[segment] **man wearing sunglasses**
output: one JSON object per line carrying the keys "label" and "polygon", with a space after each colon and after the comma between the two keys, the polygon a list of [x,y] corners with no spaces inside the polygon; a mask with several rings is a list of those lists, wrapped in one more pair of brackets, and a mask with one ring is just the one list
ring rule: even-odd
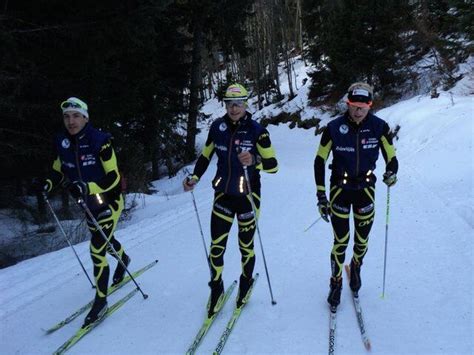
{"label": "man wearing sunglasses", "polygon": [[[222,276],[227,239],[235,216],[237,215],[239,247],[241,254],[241,261],[242,273],[240,277],[239,290],[237,298],[237,307],[241,307],[245,303],[245,298],[253,282],[253,272],[255,263],[254,242],[254,234],[260,206],[260,170],[269,173],[275,173],[279,169],[268,131],[252,119],[252,115],[247,110],[248,91],[240,84],[233,84],[227,88],[224,98],[227,114],[212,123],[204,148],[196,163],[193,174],[183,181],[184,191],[192,190],[205,172],[215,151],[218,158],[216,175],[213,180],[213,187],[215,191],[211,222],[211,243],[209,259],[209,263],[211,270],[211,280],[209,284],[211,292],[208,304],[208,317],[211,318],[222,306],[224,298],[224,287]],[[244,170],[244,165],[248,172],[253,200],[257,211],[257,216],[254,215],[249,192],[246,185]]]}
{"label": "man wearing sunglasses", "polygon": [[[350,265],[350,288],[356,295],[361,286],[360,268],[368,248],[368,237],[373,223],[375,211],[375,186],[376,178],[374,172],[380,149],[386,163],[385,172],[383,176],[383,182],[389,186],[393,186],[397,180],[398,163],[388,124],[383,120],[369,112],[372,105],[373,95],[373,88],[366,83],[358,82],[351,85],[348,90],[347,102],[348,108],[345,114],[330,122],[324,130],[314,163],[314,171],[317,190],[318,208],[323,219],[328,223],[330,218],[333,227],[334,243],[330,258],[332,274],[330,281],[330,291],[327,301],[334,310],[339,305],[342,287],[342,268],[345,258],[345,252],[349,242],[349,216],[352,205],[355,230],[353,253]],[[331,151],[334,156],[330,167],[332,171],[330,181],[330,200],[327,201],[325,183],[325,164]]]}
{"label": "man wearing sunglasses", "polygon": [[[42,191],[47,193],[59,185],[65,186],[76,200],[82,199],[95,217],[110,244],[121,258],[125,265],[130,264],[130,259],[119,242],[113,234],[124,205],[120,184],[120,176],[110,134],[95,129],[89,122],[88,104],[77,98],[72,97],[62,102],[61,106],[65,131],[57,136],[55,140],[56,158],[53,163],[51,175],[40,186]],[[106,256],[107,251],[113,255],[102,235],[88,218],[88,227],[92,235],[90,245],[90,252],[94,267],[94,273],[96,284],[96,294],[93,306],[85,319],[83,327],[94,322],[104,315],[107,309],[107,294],[109,275],[109,267]],[[113,276],[113,284],[119,284],[124,277],[125,270],[119,262]]]}

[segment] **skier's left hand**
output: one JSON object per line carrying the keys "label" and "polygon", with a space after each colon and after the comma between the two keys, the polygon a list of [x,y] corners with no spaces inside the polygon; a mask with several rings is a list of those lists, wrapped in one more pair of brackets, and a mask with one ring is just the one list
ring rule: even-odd
{"label": "skier's left hand", "polygon": [[383,174],[383,182],[389,187],[394,186],[397,181],[397,175],[391,171],[388,171]]}
{"label": "skier's left hand", "polygon": [[243,151],[238,154],[238,158],[241,164],[245,166],[250,166],[255,164],[255,159],[254,155],[247,151]]}

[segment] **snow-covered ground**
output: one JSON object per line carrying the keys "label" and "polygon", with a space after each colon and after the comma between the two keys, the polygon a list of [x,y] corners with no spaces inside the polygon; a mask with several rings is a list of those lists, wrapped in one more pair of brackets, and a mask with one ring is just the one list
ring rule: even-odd
{"label": "snow-covered ground", "polygon": [[[473,157],[473,80],[466,79],[454,91],[444,92],[436,100],[420,95],[376,113],[394,126],[400,124],[399,140],[395,142],[400,165],[399,182],[391,191],[390,218],[385,299],[381,299],[384,252],[386,187],[378,182],[376,198],[377,212],[362,273],[363,285],[360,293],[373,354],[471,354],[473,350]],[[277,175],[262,175],[262,207],[260,225],[276,306],[271,305],[260,249],[256,242],[257,270],[261,276],[250,301],[238,322],[224,349],[227,354],[322,354],[328,351],[328,309],[326,301],[330,271],[329,256],[332,245],[332,233],[329,225],[321,221],[306,233],[302,231],[317,218],[313,172],[313,162],[319,139],[312,130],[300,130],[281,125],[268,127],[279,160],[280,170]],[[132,258],[131,269],[136,269],[158,258],[159,264],[137,279],[149,298],[145,300],[138,294],[71,349],[71,354],[184,354],[203,320],[209,290],[207,283],[209,274],[191,196],[180,189],[185,172],[175,178],[156,182],[159,193],[143,199],[134,215],[116,234]],[[70,249],[66,248],[0,270],[0,354],[50,354],[82,325],[83,316],[51,335],[45,335],[43,329],[53,325],[93,298],[94,294]],[[347,285],[345,280],[338,320],[336,354],[365,354]],[[215,160],[194,192],[207,244],[209,244],[209,223],[213,192],[210,183],[215,171]],[[235,228],[232,229],[225,258],[224,281],[227,286],[240,275],[240,261]],[[198,354],[212,352],[232,310],[233,302],[228,302],[198,350]],[[91,275],[92,269],[87,242],[75,247]],[[203,109],[218,115],[224,110],[215,100]],[[133,288],[130,284],[109,298],[111,303]],[[380,177],[384,166],[382,157],[376,172]],[[204,131],[200,138],[201,145],[205,135]]]}

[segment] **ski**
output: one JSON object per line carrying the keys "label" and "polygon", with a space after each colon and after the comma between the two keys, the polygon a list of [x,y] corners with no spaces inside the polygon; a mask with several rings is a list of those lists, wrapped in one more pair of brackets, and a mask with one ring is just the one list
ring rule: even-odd
{"label": "ski", "polygon": [[192,344],[187,351],[185,355],[191,355],[195,353],[202,340],[207,333],[214,321],[217,316],[224,307],[227,301],[232,293],[237,283],[235,279],[232,284],[228,287],[225,293],[224,300],[222,305],[218,312],[217,312],[210,318],[206,317],[202,325],[194,339]]}
{"label": "ski", "polygon": [[[371,349],[371,343],[366,330],[363,315],[359,297],[358,292],[353,292],[351,291],[353,297],[353,302],[356,313],[358,323],[360,332],[361,334],[362,340],[366,349],[366,350],[370,351]],[[348,277],[348,281],[350,278],[350,267],[347,265],[345,265],[345,269]]]}
{"label": "ski", "polygon": [[259,275],[258,272],[255,276],[254,281],[247,294],[245,298],[244,304],[240,307],[235,307],[235,308],[229,321],[228,322],[226,327],[220,338],[219,342],[214,350],[213,355],[220,355],[222,352],[225,344],[233,329],[236,322],[240,316],[242,310],[248,301],[250,297],[254,287],[257,281]]}
{"label": "ski", "polygon": [[329,346],[328,353],[329,355],[333,355],[335,353],[336,335],[336,329],[337,311],[337,307],[330,307],[330,312],[329,333]]}
{"label": "ski", "polygon": [[120,299],[110,307],[109,307],[104,316],[93,323],[89,325],[84,328],[80,328],[77,332],[53,353],[53,355],[59,355],[64,353],[80,340],[83,337],[89,333],[93,329],[99,325],[102,321],[113,313],[118,309],[134,295],[135,295],[139,288],[137,288],[128,293],[127,295]]}
{"label": "ski", "polygon": [[[93,303],[93,300],[88,303],[80,308],[72,314],[49,329],[45,330],[46,334],[49,334],[59,329],[73,321],[76,318],[91,307]],[[121,282],[115,285],[109,286],[107,294],[109,296],[116,291],[126,284],[131,281],[131,277],[127,274]],[[154,260],[154,261],[131,274],[135,278],[136,278],[152,267],[158,263],[158,260]]]}

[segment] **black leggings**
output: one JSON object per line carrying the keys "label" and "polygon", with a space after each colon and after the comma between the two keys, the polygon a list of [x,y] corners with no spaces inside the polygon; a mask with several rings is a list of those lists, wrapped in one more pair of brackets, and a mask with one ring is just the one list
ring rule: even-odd
{"label": "black leggings", "polygon": [[357,262],[361,264],[364,257],[368,249],[368,237],[373,223],[375,212],[375,206],[374,202],[375,190],[373,186],[358,190],[346,190],[336,186],[331,186],[330,197],[331,212],[332,212],[331,220],[334,236],[334,245],[331,254],[331,268],[333,277],[340,277],[345,259],[345,252],[349,242],[349,218],[351,207],[352,206],[355,227],[354,238],[353,259]]}
{"label": "black leggings", "polygon": [[[109,266],[106,256],[106,252],[115,257],[115,255],[108,245],[104,238],[88,218],[87,221],[89,230],[92,235],[90,242],[90,252],[94,267],[94,274],[96,285],[96,293],[98,297],[106,297],[107,293],[109,276]],[[119,199],[102,210],[93,214],[108,240],[120,257],[122,257],[124,251],[121,244],[116,240],[113,234],[124,205],[122,194]]]}
{"label": "black leggings", "polygon": [[[255,265],[254,240],[254,236],[256,225],[253,211],[249,196],[234,196],[216,192],[214,198],[213,209],[211,219],[211,243],[209,259],[212,275],[210,279],[216,281],[221,279],[224,265],[224,255],[229,234],[235,214],[237,217],[239,230],[238,235],[241,258],[242,274],[248,278],[252,277],[253,270]],[[253,192],[253,198],[258,215],[260,204],[260,197],[258,192]]]}

